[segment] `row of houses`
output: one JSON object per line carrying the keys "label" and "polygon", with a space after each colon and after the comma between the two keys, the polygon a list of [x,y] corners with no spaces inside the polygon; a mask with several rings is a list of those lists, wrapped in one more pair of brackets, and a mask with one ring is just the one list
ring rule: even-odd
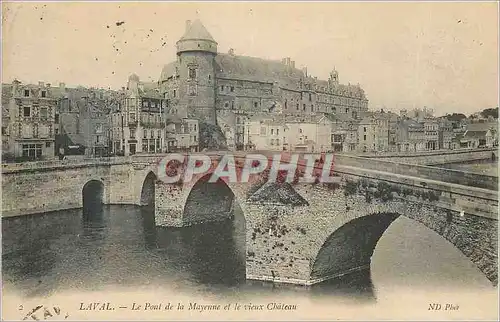
{"label": "row of houses", "polygon": [[376,112],[369,111],[361,114],[359,118],[353,118],[343,114],[321,113],[308,117],[296,117],[278,114],[255,115],[249,118],[244,125],[245,141],[245,148],[259,150],[325,152],[330,151],[355,153],[374,152],[412,152],[469,148],[493,147],[498,145],[498,122],[485,122],[469,124],[458,127],[451,122],[444,118],[424,117],[410,118],[406,115],[399,115],[381,110]]}
{"label": "row of houses", "polygon": [[141,83],[136,75],[132,75],[126,87],[119,91],[83,87],[67,88],[64,83],[54,86],[40,82],[36,84],[23,84],[16,80],[9,84],[2,84],[2,157],[4,161],[43,159],[50,159],[75,154],[93,157],[112,155],[129,155],[139,153],[157,153],[178,150],[194,151],[198,149],[198,121],[177,115],[168,105],[168,101],[160,96],[153,84]]}

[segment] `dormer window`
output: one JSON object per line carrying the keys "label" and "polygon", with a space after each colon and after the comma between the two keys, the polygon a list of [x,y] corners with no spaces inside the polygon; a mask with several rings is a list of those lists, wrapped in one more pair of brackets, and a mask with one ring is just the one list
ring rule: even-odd
{"label": "dormer window", "polygon": [[24,95],[25,97],[29,97],[29,90],[24,90]]}
{"label": "dormer window", "polygon": [[44,98],[46,97],[46,91],[42,91],[41,93],[41,97]]}

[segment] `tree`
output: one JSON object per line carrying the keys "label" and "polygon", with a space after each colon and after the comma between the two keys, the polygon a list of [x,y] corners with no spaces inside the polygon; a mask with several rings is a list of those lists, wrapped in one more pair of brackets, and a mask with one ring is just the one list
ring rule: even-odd
{"label": "tree", "polygon": [[449,121],[459,122],[460,121],[467,118],[466,115],[465,115],[461,113],[455,113],[451,114],[447,114],[446,117]]}
{"label": "tree", "polygon": [[496,119],[498,119],[498,107],[496,108],[489,108],[485,109],[482,111],[480,113],[482,117],[487,118],[490,116],[491,116]]}

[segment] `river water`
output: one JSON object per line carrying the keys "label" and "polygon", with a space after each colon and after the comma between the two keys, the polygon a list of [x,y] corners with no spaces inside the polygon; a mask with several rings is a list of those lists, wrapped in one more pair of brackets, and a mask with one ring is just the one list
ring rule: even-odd
{"label": "river water", "polygon": [[[166,294],[200,299],[255,301],[266,299],[313,304],[321,303],[340,304],[358,307],[348,318],[356,317],[366,305],[376,305],[385,299],[403,294],[408,298],[419,292],[437,294],[488,294],[489,302],[482,300],[478,305],[488,305],[477,312],[496,314],[496,289],[476,267],[461,252],[434,232],[407,218],[400,217],[390,226],[377,245],[370,270],[350,275],[309,288],[274,285],[267,283],[245,281],[245,224],[242,214],[236,213],[234,220],[179,229],[155,227],[153,209],[133,206],[113,205],[85,212],[79,209],[2,219],[2,273],[4,298],[8,295],[16,296],[18,302],[38,298],[47,298],[80,294],[102,294],[106,292],[143,292],[140,294]],[[424,296],[421,311],[426,312],[428,302],[434,300]],[[289,319],[300,316],[298,312]]]}

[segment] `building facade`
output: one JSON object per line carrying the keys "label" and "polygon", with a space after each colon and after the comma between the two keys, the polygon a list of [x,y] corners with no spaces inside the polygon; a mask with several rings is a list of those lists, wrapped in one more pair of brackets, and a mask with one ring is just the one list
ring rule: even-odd
{"label": "building facade", "polygon": [[166,111],[168,107],[168,101],[160,95],[155,86],[157,84],[147,84],[141,83],[139,77],[133,73],[129,78],[119,110],[112,112],[110,116],[111,124],[110,139],[112,146],[112,154],[132,155],[138,153],[158,153],[165,152],[166,148],[165,137],[166,139]]}
{"label": "building facade", "polygon": [[8,107],[9,113],[9,123],[5,130],[6,132],[8,128],[8,150],[11,156],[15,158],[21,158],[27,160],[52,159],[55,155],[55,130],[58,126],[59,121],[56,112],[58,104],[58,99],[51,89],[50,84],[45,85],[42,81],[38,85],[26,84],[24,85],[15,79],[11,87],[12,93],[10,98]]}

